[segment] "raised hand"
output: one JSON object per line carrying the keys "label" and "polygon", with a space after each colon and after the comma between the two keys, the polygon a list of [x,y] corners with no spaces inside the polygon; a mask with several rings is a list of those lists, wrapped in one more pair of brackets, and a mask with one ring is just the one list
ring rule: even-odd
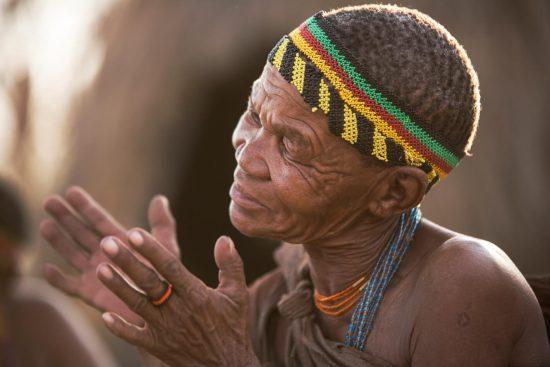
{"label": "raised hand", "polygon": [[[109,310],[103,317],[108,327],[114,334],[139,347],[171,366],[260,366],[252,350],[247,324],[248,296],[242,262],[231,239],[221,236],[215,244],[214,254],[219,270],[219,286],[215,289],[210,288],[188,271],[176,256],[159,243],[154,236],[139,228],[129,231],[129,242],[134,250],[150,262],[156,271],[145,265],[138,258],[118,237],[108,237],[101,242],[102,249],[112,262],[99,265],[98,278],[133,311],[145,320],[145,325],[141,326],[124,319],[116,310]],[[124,278],[129,277],[145,294],[136,290]],[[125,273],[123,277],[112,264]]]}
{"label": "raised hand", "polygon": [[[85,191],[78,187],[72,187],[66,193],[65,197],[53,196],[47,199],[44,205],[45,209],[53,219],[45,219],[41,224],[41,234],[51,245],[77,272],[77,276],[69,276],[52,264],[46,264],[44,268],[44,275],[50,284],[71,296],[77,297],[101,311],[112,310],[139,324],[143,324],[141,318],[133,312],[99,281],[96,274],[98,265],[108,260],[99,245],[102,238],[106,236],[115,236],[123,243],[127,243],[126,229],[121,225]],[[153,234],[166,249],[175,256],[179,256],[175,231],[175,223],[169,209],[167,199],[161,196],[157,196],[151,200],[148,213],[149,223]]]}

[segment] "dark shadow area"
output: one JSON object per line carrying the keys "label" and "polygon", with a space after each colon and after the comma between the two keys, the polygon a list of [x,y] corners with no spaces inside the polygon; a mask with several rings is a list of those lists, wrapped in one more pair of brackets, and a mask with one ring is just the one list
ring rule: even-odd
{"label": "dark shadow area", "polygon": [[203,101],[198,116],[197,126],[200,126],[189,170],[182,170],[179,180],[177,195],[172,201],[174,206],[174,214],[179,225],[178,229],[183,262],[192,272],[211,286],[217,286],[217,269],[213,257],[213,247],[217,238],[222,235],[229,235],[234,241],[244,261],[247,278],[249,283],[273,267],[272,252],[276,242],[260,239],[255,239],[244,236],[233,227],[229,219],[228,210],[230,199],[228,194],[236,163],[230,137],[239,118],[245,109],[252,82],[259,76],[263,67],[269,42],[265,42],[250,48],[250,52],[232,72],[205,82],[208,88],[204,95],[198,100]]}

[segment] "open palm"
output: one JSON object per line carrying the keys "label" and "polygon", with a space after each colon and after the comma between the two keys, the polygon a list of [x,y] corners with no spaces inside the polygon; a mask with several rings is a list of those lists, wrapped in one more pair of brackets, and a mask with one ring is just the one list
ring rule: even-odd
{"label": "open palm", "polygon": [[[52,264],[46,264],[44,268],[44,275],[50,284],[71,296],[77,297],[102,312],[106,310],[114,311],[129,321],[142,324],[141,318],[133,312],[116,296],[99,281],[96,274],[98,265],[111,262],[101,250],[100,243],[103,237],[114,236],[121,240],[123,244],[127,244],[126,229],[121,225],[85,191],[78,187],[73,187],[66,191],[65,197],[57,196],[49,197],[44,204],[45,210],[51,215],[52,219],[45,219],[41,224],[41,234],[60,255],[77,271],[77,275],[73,276],[68,275]],[[172,253],[179,257],[179,249],[177,245],[174,220],[170,212],[167,199],[161,196],[157,196],[150,201],[148,216],[151,232],[163,246]],[[145,264],[149,265],[147,261],[141,258]]]}

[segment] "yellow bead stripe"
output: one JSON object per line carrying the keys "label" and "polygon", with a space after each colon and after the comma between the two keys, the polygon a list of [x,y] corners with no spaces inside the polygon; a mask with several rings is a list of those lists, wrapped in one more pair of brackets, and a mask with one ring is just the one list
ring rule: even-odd
{"label": "yellow bead stripe", "polygon": [[387,148],[385,142],[385,138],[380,132],[377,128],[374,128],[373,139],[373,147],[372,154],[377,158],[380,160],[387,162],[388,161],[387,156]]}
{"label": "yellow bead stripe", "polygon": [[346,104],[344,104],[344,130],[342,134],[341,133],[342,138],[351,143],[351,144],[355,144],[357,142],[358,136],[357,117],[354,111]]}
{"label": "yellow bead stripe", "polygon": [[320,79],[319,92],[319,108],[321,108],[325,114],[328,114],[330,110],[330,94],[328,86],[324,81],[323,79]]}
{"label": "yellow bead stripe", "polygon": [[303,89],[305,73],[305,69],[306,63],[299,55],[299,53],[296,53],[294,61],[292,75],[292,79],[291,83],[296,87],[301,94],[303,93]]}
{"label": "yellow bead stripe", "polygon": [[286,51],[288,45],[290,41],[288,38],[285,38],[281,44],[276,52],[273,61],[273,65],[278,69],[276,70],[280,70],[283,57]]}
{"label": "yellow bead stripe", "polygon": [[[310,46],[299,33],[299,28],[290,33],[290,37],[297,48],[307,56],[328,79],[339,93],[343,101],[352,107],[373,123],[375,127],[379,129],[382,134],[391,138],[409,152],[415,160],[424,162],[427,160],[403,139],[399,136],[393,128],[387,124],[384,120],[361,101],[357,99],[349,89],[343,84],[338,75],[335,74],[325,62]],[[446,173],[439,167],[431,162],[432,167],[436,170],[441,179],[445,177]],[[376,154],[383,154],[381,151]]]}

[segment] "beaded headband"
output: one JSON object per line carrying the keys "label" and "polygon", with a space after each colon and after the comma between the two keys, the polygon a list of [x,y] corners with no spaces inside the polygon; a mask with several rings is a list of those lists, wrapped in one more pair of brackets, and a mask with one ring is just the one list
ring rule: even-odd
{"label": "beaded headband", "polygon": [[362,153],[393,165],[403,165],[419,167],[427,174],[430,187],[449,173],[457,164],[463,154],[452,151],[442,144],[445,140],[426,124],[415,118],[409,111],[398,105],[396,99],[375,83],[374,79],[361,66],[349,51],[338,42],[332,23],[320,12],[307,20],[296,29],[281,39],[269,54],[268,60],[288,82],[295,86],[298,91],[314,112],[320,109],[328,116],[329,130],[355,147]]}

